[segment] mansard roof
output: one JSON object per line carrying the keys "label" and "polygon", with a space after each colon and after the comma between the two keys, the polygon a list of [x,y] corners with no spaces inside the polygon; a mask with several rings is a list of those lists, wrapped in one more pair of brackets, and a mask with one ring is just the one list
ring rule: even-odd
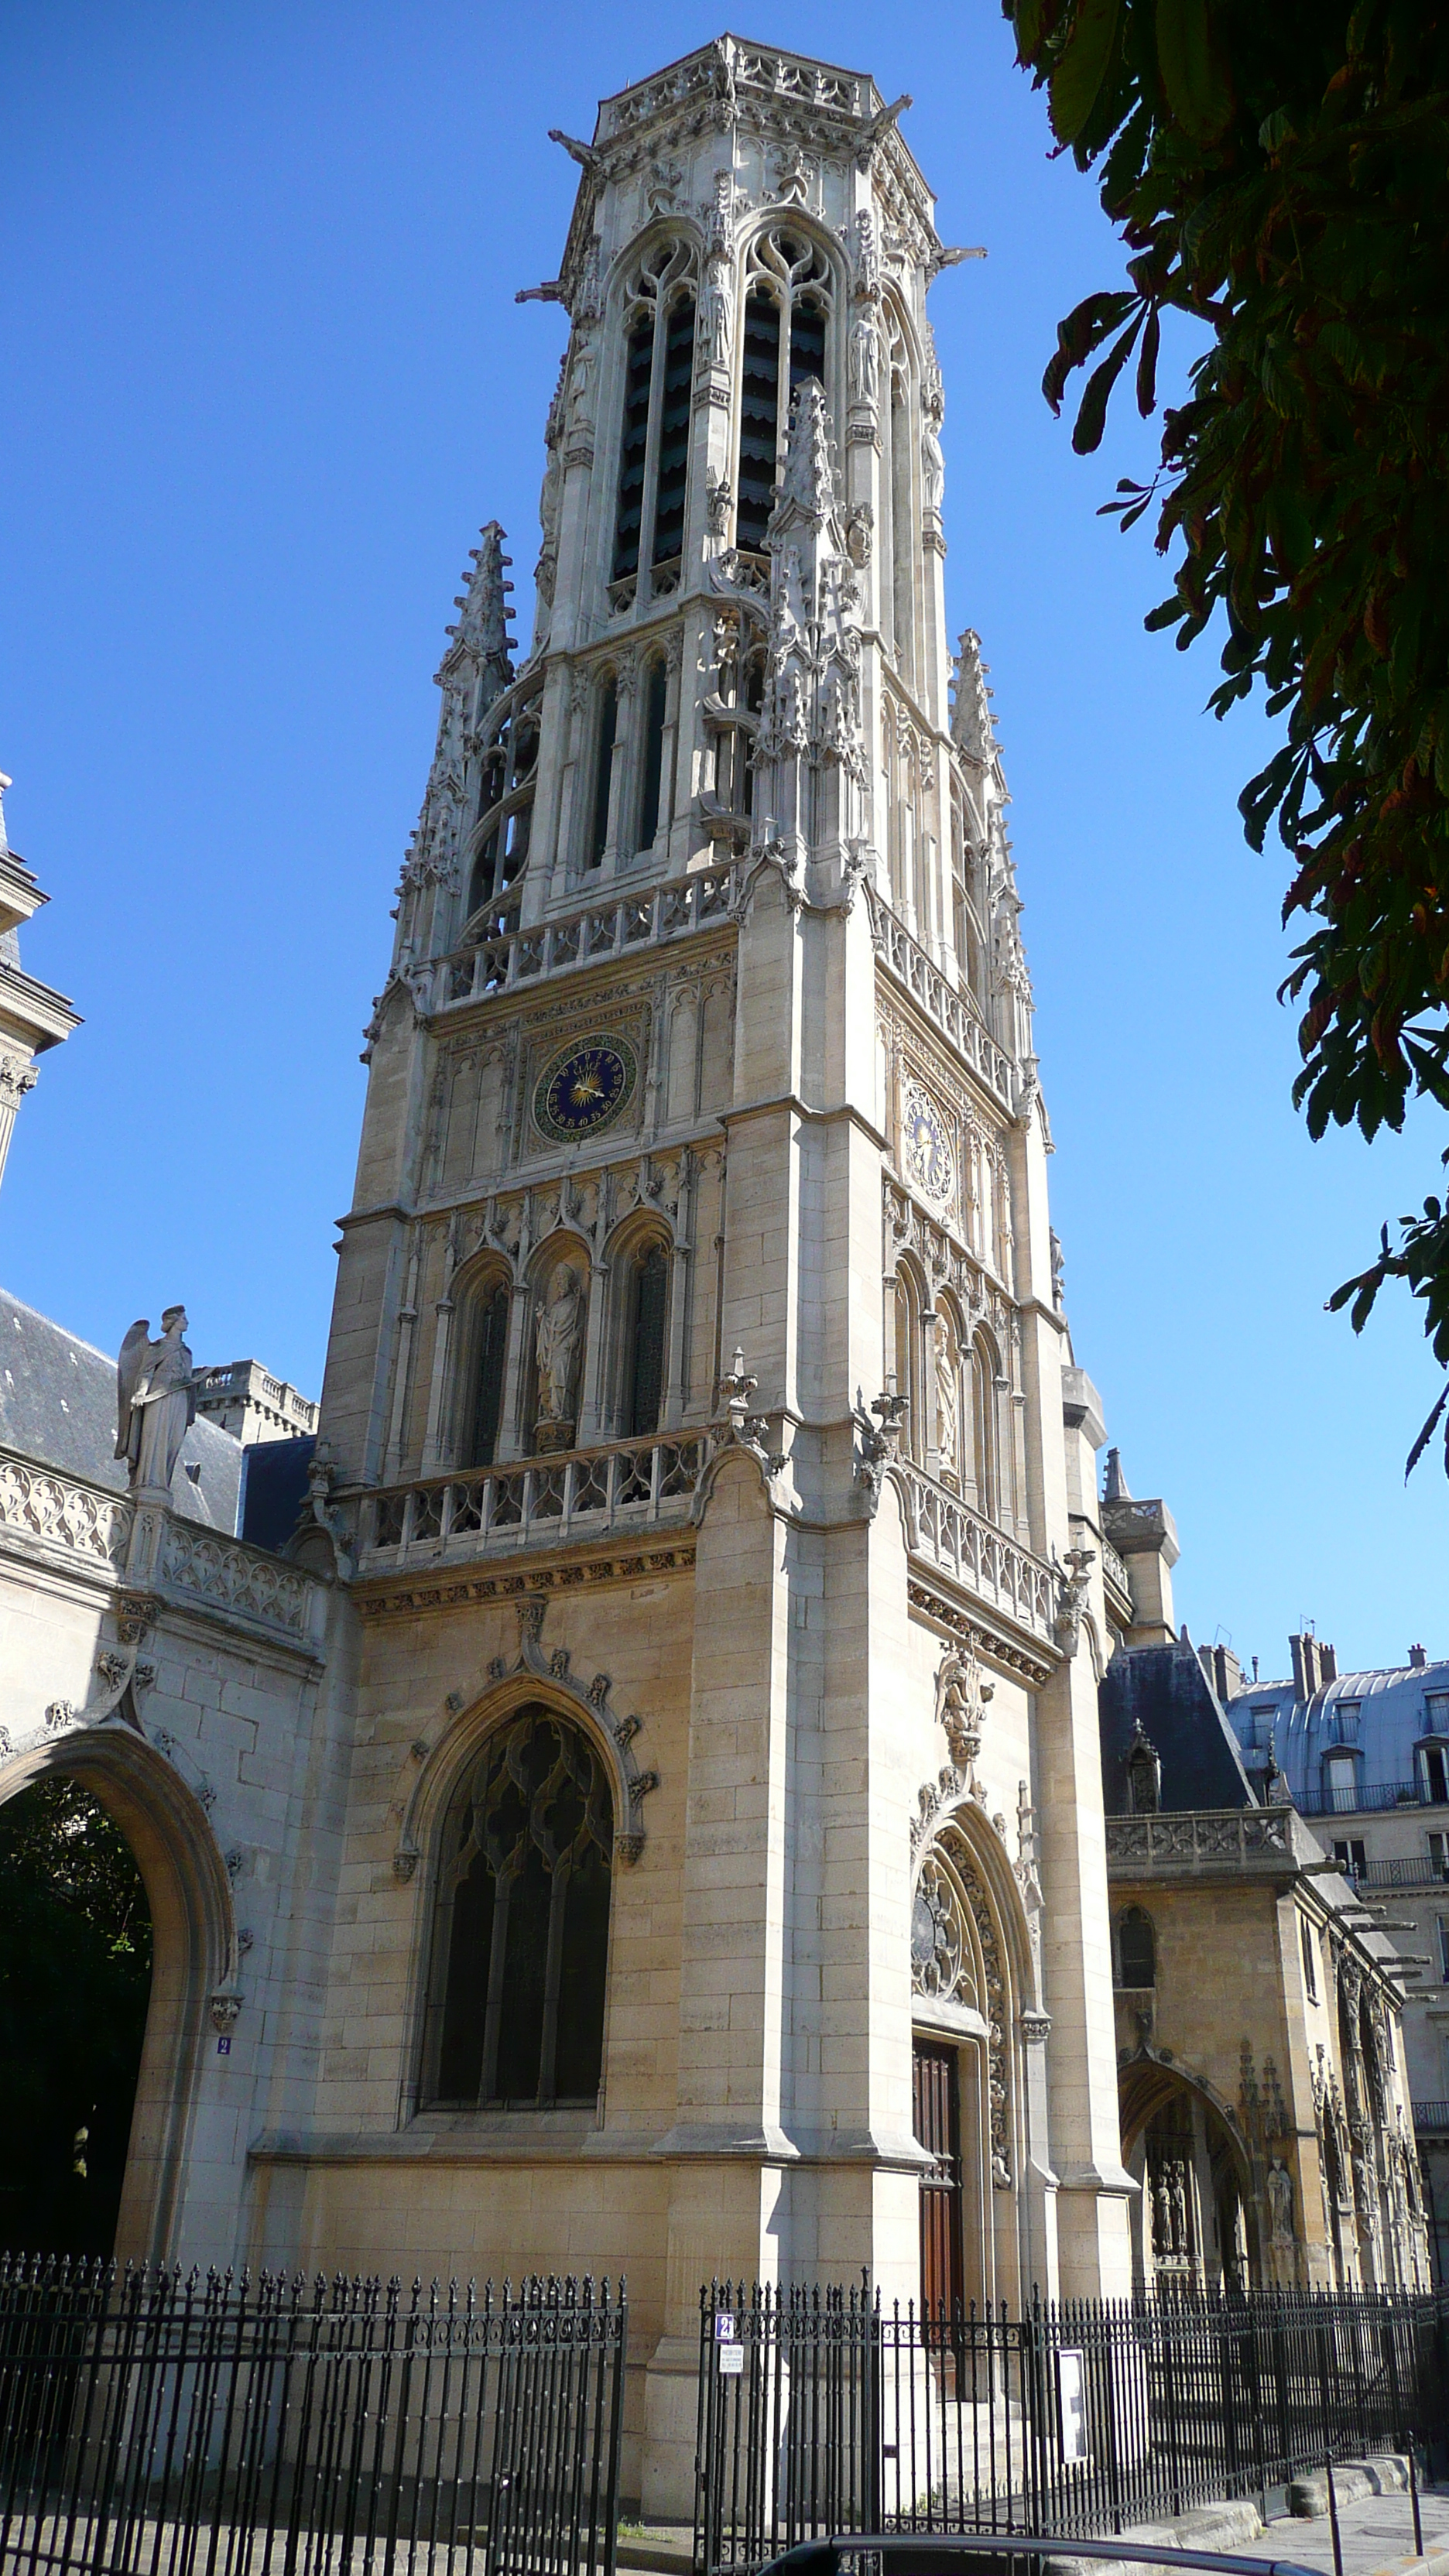
{"label": "mansard roof", "polygon": [[[1273,1751],[1295,1797],[1318,1793],[1323,1751],[1340,1742],[1355,1745],[1360,1755],[1360,1785],[1366,1792],[1408,1784],[1414,1777],[1414,1747],[1427,1735],[1449,1731],[1428,1704],[1432,1697],[1449,1706],[1449,1658],[1424,1664],[1340,1674],[1308,1698],[1299,1697],[1293,1680],[1246,1684],[1228,1705],[1228,1718],[1245,1749],[1271,1730]],[[1358,1710],[1357,1725],[1349,1736],[1340,1733],[1344,1705]]]}
{"label": "mansard roof", "polygon": [[[126,1465],[114,1456],[116,1425],[116,1361],[0,1288],[0,1445],[33,1460],[121,1492],[127,1488]],[[230,1534],[235,1533],[243,1454],[240,1442],[201,1417],[188,1429],[173,1483],[172,1507],[185,1517]]]}

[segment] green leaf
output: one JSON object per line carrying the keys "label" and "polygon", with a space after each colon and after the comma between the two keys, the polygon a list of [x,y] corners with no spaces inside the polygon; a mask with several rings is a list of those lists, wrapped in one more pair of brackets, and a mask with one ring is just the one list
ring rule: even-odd
{"label": "green leaf", "polygon": [[1154,410],[1156,398],[1156,372],[1160,343],[1160,314],[1155,304],[1149,314],[1137,370],[1136,397],[1139,414],[1145,419]]}
{"label": "green leaf", "polygon": [[1232,117],[1232,92],[1220,53],[1213,41],[1208,0],[1156,0],[1156,42],[1158,61],[1171,112],[1187,135],[1197,142],[1212,143],[1220,138]]}
{"label": "green leaf", "polygon": [[1012,17],[1017,41],[1017,59],[1020,64],[1027,65],[1033,61],[1041,40],[1041,0],[1016,0],[1013,8],[1007,0],[1007,13]]}
{"label": "green leaf", "polygon": [[1072,436],[1073,449],[1080,455],[1095,451],[1103,434],[1107,404],[1112,390],[1140,331],[1146,308],[1141,306],[1132,321],[1088,380]]}
{"label": "green leaf", "polygon": [[1071,144],[1086,126],[1106,75],[1116,37],[1120,0],[1079,0],[1067,45],[1052,75],[1049,90],[1051,124],[1059,140]]}

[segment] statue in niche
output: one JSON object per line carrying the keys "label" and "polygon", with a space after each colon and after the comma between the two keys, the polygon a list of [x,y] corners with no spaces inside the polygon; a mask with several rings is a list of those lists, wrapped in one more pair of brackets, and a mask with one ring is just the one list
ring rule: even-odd
{"label": "statue in niche", "polygon": [[1293,2189],[1291,2177],[1281,2159],[1273,2158],[1267,2180],[1267,2190],[1270,2218],[1271,2240],[1275,2247],[1290,2247],[1293,2242]]}
{"label": "statue in niche", "polygon": [[1189,2252],[1186,2180],[1185,2167],[1181,2161],[1174,2161],[1170,2168],[1170,2182],[1174,2254],[1185,2258]]}
{"label": "statue in niche", "polygon": [[922,436],[922,462],[925,509],[939,514],[944,493],[945,469],[938,422],[928,410],[923,423]]}
{"label": "statue in niche", "polygon": [[852,405],[873,409],[879,400],[879,342],[874,318],[868,312],[861,315],[852,327],[849,346],[850,396]]}
{"label": "statue in niche", "polygon": [[115,1456],[128,1460],[130,1489],[168,1493],[181,1447],[196,1412],[192,1355],[183,1337],[188,1325],[185,1308],[177,1304],[163,1312],[161,1339],[152,1342],[148,1318],[135,1321],[124,1338],[118,1360],[118,1417]]}
{"label": "statue in niche", "polygon": [[535,1342],[539,1403],[537,1437],[540,1450],[567,1448],[571,1443],[574,1429],[574,1389],[585,1320],[585,1288],[580,1272],[573,1263],[564,1261],[553,1271],[536,1319]]}
{"label": "statue in niche", "polygon": [[959,1393],[957,1360],[949,1327],[944,1318],[938,1316],[934,1332],[936,1388],[936,1441],[940,1477],[955,1488],[959,1486],[960,1465],[959,1444]]}
{"label": "statue in niche", "polygon": [[723,248],[714,248],[708,256],[704,291],[701,303],[701,358],[705,368],[726,367],[729,363],[732,337],[733,307],[729,259]]}

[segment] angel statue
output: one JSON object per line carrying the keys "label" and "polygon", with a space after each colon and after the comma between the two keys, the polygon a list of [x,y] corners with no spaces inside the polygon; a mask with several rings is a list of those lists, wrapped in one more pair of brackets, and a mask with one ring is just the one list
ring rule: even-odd
{"label": "angel statue", "polygon": [[130,1489],[169,1493],[172,1475],[188,1428],[196,1418],[192,1355],[183,1337],[188,1325],[184,1307],[176,1305],[163,1312],[161,1339],[151,1341],[149,1319],[138,1319],[125,1335],[118,1358],[118,1419],[115,1455],[128,1460]]}

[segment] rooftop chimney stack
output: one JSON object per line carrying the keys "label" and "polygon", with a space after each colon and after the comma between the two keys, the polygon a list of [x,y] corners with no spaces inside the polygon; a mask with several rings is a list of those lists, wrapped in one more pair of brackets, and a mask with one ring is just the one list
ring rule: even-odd
{"label": "rooftop chimney stack", "polygon": [[1427,1663],[1426,1650],[1420,1642],[1409,1646],[1409,1665],[1412,1670],[1425,1670]]}

